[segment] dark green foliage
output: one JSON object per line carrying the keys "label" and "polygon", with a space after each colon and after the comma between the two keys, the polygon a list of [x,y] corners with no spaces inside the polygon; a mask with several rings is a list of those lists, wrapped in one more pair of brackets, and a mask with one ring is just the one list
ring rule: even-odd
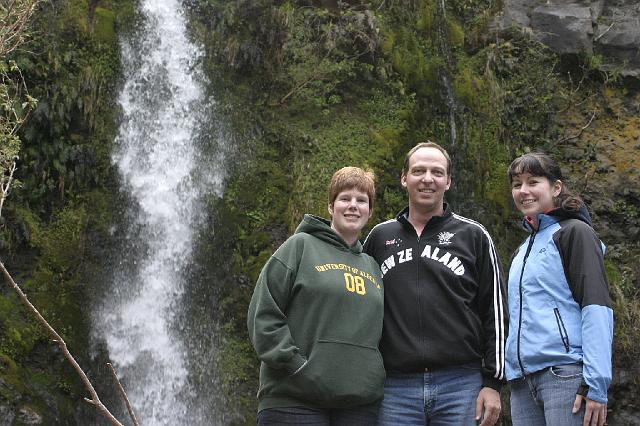
{"label": "dark green foliage", "polygon": [[[87,9],[82,3],[62,2],[58,7],[50,9],[43,5],[43,11],[35,16],[35,25],[47,29],[48,33],[35,39],[32,47],[39,55],[24,56],[20,61],[25,77],[33,87],[33,93],[41,100],[22,136],[23,144],[20,166],[20,176],[24,185],[21,194],[31,204],[63,203],[67,194],[76,192],[75,187],[81,192],[93,187],[105,185],[109,172],[107,168],[114,131],[114,98],[106,95],[113,92],[119,70],[118,50],[115,38],[103,35],[100,39],[92,38],[90,25],[87,21]],[[113,32],[113,22],[106,19],[108,13],[98,10],[96,19],[103,34],[109,27]]]}
{"label": "dark green foliage", "polygon": [[[120,71],[118,47],[114,32],[116,24],[123,21],[132,9],[130,2],[101,2],[98,8],[83,0],[65,0],[54,3],[43,2],[33,18],[33,25],[37,30],[30,45],[16,54],[16,62],[20,65],[31,94],[41,100],[21,132],[22,147],[16,176],[22,184],[15,188],[3,211],[1,256],[3,261],[36,307],[65,340],[72,353],[87,368],[88,340],[87,284],[89,275],[96,267],[100,238],[104,239],[114,208],[110,203],[113,184],[110,157],[116,126],[115,102]],[[42,416],[46,424],[74,424],[77,409],[85,392],[78,378],[51,339],[6,285],[0,286],[0,381],[8,385],[2,388],[2,398],[16,407],[26,407]]]}

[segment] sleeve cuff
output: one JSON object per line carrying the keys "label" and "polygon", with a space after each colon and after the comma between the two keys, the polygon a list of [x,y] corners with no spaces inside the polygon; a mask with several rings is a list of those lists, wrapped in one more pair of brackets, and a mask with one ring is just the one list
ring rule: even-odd
{"label": "sleeve cuff", "polygon": [[578,389],[576,393],[576,394],[580,395],[586,398],[589,391],[589,387],[583,379],[583,380]]}
{"label": "sleeve cuff", "polygon": [[597,395],[595,391],[589,387],[584,379],[583,379],[576,393],[576,394],[595,401],[600,403],[607,404],[608,402],[607,394],[601,395]]}
{"label": "sleeve cuff", "polygon": [[499,393],[500,393],[504,382],[491,376],[483,376],[483,387],[489,387],[495,390]]}

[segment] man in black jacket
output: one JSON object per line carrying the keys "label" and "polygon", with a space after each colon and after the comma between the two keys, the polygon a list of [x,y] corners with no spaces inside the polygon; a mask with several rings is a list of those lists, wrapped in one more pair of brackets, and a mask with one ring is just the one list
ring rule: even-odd
{"label": "man in black jacket", "polygon": [[408,192],[409,205],[393,219],[375,226],[365,241],[364,250],[376,259],[382,269],[385,291],[385,314],[382,338],[380,346],[387,374],[384,399],[380,411],[379,422],[383,425],[474,425],[489,426],[496,423],[501,409],[499,392],[504,378],[504,349],[508,320],[500,262],[492,240],[485,228],[477,222],[453,213],[444,201],[444,195],[451,185],[451,162],[446,150],[432,141],[415,145],[406,156],[400,183]]}

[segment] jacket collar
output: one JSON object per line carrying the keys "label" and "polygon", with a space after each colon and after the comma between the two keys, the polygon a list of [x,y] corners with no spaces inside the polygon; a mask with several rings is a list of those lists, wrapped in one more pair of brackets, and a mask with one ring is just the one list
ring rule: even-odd
{"label": "jacket collar", "polygon": [[[444,202],[443,207],[443,214],[440,216],[435,216],[430,219],[426,224],[425,229],[429,229],[438,226],[451,218],[453,213],[448,203]],[[409,206],[407,206],[396,215],[396,220],[401,223],[404,227],[409,229],[415,232],[413,225],[409,222],[408,218],[409,214]]]}

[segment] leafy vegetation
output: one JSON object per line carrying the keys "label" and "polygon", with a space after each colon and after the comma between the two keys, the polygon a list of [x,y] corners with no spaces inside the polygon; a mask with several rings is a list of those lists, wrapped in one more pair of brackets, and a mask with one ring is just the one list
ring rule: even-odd
{"label": "leafy vegetation", "polygon": [[[32,38],[26,48],[12,51],[3,72],[18,70],[29,93],[23,107],[34,107],[27,122],[6,141],[1,144],[3,157],[17,160],[11,197],[5,204],[0,225],[0,251],[3,261],[13,273],[34,304],[63,337],[80,362],[88,367],[88,313],[84,308],[87,292],[86,278],[98,262],[95,242],[104,237],[113,210],[109,203],[113,178],[110,163],[111,144],[115,136],[116,115],[115,100],[120,70],[115,24],[124,20],[133,9],[127,1],[101,2],[101,8],[84,0],[64,0],[54,3],[40,2],[31,19]],[[79,381],[39,325],[34,321],[4,284],[0,289],[0,379],[4,384],[0,401],[46,418],[47,424],[74,424],[79,398],[84,392]],[[21,110],[16,119],[26,116]],[[8,134],[2,129],[2,138]]]}
{"label": "leafy vegetation", "polygon": [[[596,207],[596,223],[608,237],[607,271],[616,312],[616,365],[629,367],[640,352],[638,290],[637,247],[606,227],[638,228],[638,205],[630,189],[607,208],[595,204],[609,188],[589,181],[594,175],[605,182],[606,167],[596,166],[603,136],[582,145],[567,136],[584,125],[583,116],[602,104],[603,134],[621,126],[620,117],[633,116],[622,107],[636,103],[633,90],[619,87],[621,80],[600,74],[597,55],[570,61],[560,58],[526,34],[515,30],[498,35],[487,30],[502,2],[489,0],[338,1],[302,0],[189,0],[193,36],[203,41],[206,50],[205,67],[222,117],[235,137],[225,192],[221,200],[212,195],[207,204],[212,221],[199,242],[197,261],[217,284],[215,317],[221,332],[214,344],[221,349],[215,362],[233,423],[253,423],[258,363],[246,335],[246,308],[262,264],[294,229],[305,212],[327,216],[326,190],[331,174],[342,165],[370,167],[377,175],[377,198],[371,225],[391,217],[407,203],[398,181],[405,152],[416,143],[430,138],[447,146],[455,161],[453,175],[455,186],[447,197],[457,211],[479,220],[490,229],[504,262],[522,238],[504,174],[514,155],[540,148],[560,157],[571,178]],[[119,25],[135,25],[135,2],[124,0],[99,1],[64,0],[40,5],[35,17],[36,35],[28,51],[18,51],[0,65],[7,76],[19,68],[35,100],[29,121],[15,137],[0,145],[2,159],[19,159],[14,190],[0,221],[0,251],[22,284],[71,345],[86,356],[88,325],[82,301],[90,289],[84,278],[96,269],[99,243],[107,241],[108,226],[116,212],[112,190],[115,181],[109,160],[116,129],[115,97],[121,73],[115,35]],[[0,289],[0,381],[0,398],[40,413],[59,412],[57,419],[71,422],[72,401],[80,394],[75,380],[58,370],[61,364],[40,329],[16,305],[15,297]],[[610,166],[631,173],[634,167],[629,153]],[[619,139],[633,140],[638,124],[630,118]],[[232,259],[223,265],[215,259]]]}

